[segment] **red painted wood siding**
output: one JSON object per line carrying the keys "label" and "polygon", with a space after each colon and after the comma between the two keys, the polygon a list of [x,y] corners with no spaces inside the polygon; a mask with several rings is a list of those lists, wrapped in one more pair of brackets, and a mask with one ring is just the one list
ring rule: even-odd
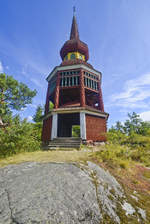
{"label": "red painted wood siding", "polygon": [[107,129],[106,128],[106,119],[105,119],[91,115],[86,115],[86,130],[87,140],[100,141],[106,141],[106,138],[105,134]]}
{"label": "red painted wood siding", "polygon": [[52,122],[52,116],[48,118],[43,121],[42,137],[42,141],[45,142],[50,141],[51,137]]}

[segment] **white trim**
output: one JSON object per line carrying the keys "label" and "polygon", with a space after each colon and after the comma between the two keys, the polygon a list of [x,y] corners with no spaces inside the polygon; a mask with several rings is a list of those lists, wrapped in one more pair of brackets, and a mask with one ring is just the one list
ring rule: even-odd
{"label": "white trim", "polygon": [[78,113],[82,112],[86,114],[89,114],[95,116],[106,118],[108,118],[109,114],[105,112],[97,111],[93,111],[89,109],[89,110],[84,108],[83,106],[83,108],[79,107],[75,107],[77,108],[64,108],[54,109],[50,112],[52,113],[47,114],[43,119],[43,120],[46,119],[52,115],[57,114],[61,114],[74,113]]}
{"label": "white trim", "polygon": [[84,110],[86,111],[82,111],[85,112],[87,114],[93,115],[106,118],[107,116],[107,114],[100,113],[88,111]]}
{"label": "white trim", "polygon": [[61,66],[56,67],[48,76],[46,79],[48,82],[50,81],[52,77],[56,74],[57,71],[62,71],[67,70],[71,69],[69,70],[73,69],[77,69],[82,68],[99,76],[101,82],[101,79],[102,73],[95,70],[94,69],[90,68],[87,66],[83,64],[78,64],[76,65]]}
{"label": "white trim", "polygon": [[86,122],[85,113],[84,112],[80,112],[80,136],[82,140],[86,140]]}
{"label": "white trim", "polygon": [[57,133],[58,119],[58,114],[56,113],[52,115],[52,126],[51,139],[52,140],[55,138],[57,138]]}

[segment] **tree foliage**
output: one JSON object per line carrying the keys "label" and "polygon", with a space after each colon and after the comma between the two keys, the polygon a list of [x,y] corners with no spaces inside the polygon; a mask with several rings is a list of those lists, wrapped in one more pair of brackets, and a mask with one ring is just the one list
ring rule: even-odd
{"label": "tree foliage", "polygon": [[110,132],[117,131],[121,132],[122,133],[127,135],[131,135],[133,133],[144,135],[150,134],[149,132],[150,130],[150,122],[146,122],[142,121],[142,120],[139,115],[134,112],[132,114],[128,113],[128,119],[123,123],[122,123],[119,121],[117,121],[115,126],[112,126],[111,130],[110,128]]}
{"label": "tree foliage", "polygon": [[11,113],[11,110],[19,110],[26,107],[26,105],[32,103],[32,99],[36,94],[36,90],[33,90],[33,91],[28,88],[28,86],[16,80],[11,76],[1,73],[0,76],[0,115],[2,118],[3,119],[9,114],[7,113]]}
{"label": "tree foliage", "polygon": [[[0,74],[0,158],[10,156],[17,153],[27,151],[32,151],[40,149],[41,141],[41,125],[37,124],[29,123],[27,119],[21,120],[19,115],[12,117],[12,110],[20,110],[25,107],[32,102],[32,98],[36,95],[36,90],[32,91],[24,83],[20,83],[11,76],[4,74]],[[37,121],[38,119],[38,112],[36,116]]]}
{"label": "tree foliage", "polygon": [[40,105],[39,105],[36,110],[35,115],[33,117],[33,121],[37,123],[42,121],[43,109],[44,108]]}
{"label": "tree foliage", "polygon": [[80,137],[80,125],[75,125],[73,126],[72,127],[72,137]]}
{"label": "tree foliage", "polygon": [[1,128],[0,131],[0,158],[6,157],[9,156],[22,152],[29,151],[27,152],[32,151],[39,150],[41,142],[40,143],[39,129],[32,123],[27,122],[27,119],[25,119],[21,121],[20,117],[18,115],[11,119],[11,124],[4,128]]}
{"label": "tree foliage", "polygon": [[109,157],[116,160],[120,161],[124,163],[124,160],[129,160],[138,161],[143,163],[148,166],[150,166],[150,122],[144,122],[134,111],[132,114],[128,114],[128,119],[123,123],[122,123],[118,121],[113,127],[109,129],[108,134],[108,139],[109,145],[107,150],[100,155],[106,159],[104,160],[108,160]]}

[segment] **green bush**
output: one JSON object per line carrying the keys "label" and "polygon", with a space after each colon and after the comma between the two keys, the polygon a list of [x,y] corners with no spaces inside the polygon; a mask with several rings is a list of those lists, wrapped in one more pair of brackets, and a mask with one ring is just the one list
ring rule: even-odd
{"label": "green bush", "polygon": [[0,128],[0,158],[2,158],[13,155],[18,153],[28,151],[26,152],[38,150],[40,149],[41,141],[41,124],[35,124],[27,122],[27,121],[25,118],[22,122],[19,117],[20,116],[16,116],[7,127],[3,128]]}
{"label": "green bush", "polygon": [[73,126],[72,127],[72,137],[80,137],[80,125],[75,125]]}
{"label": "green bush", "polygon": [[111,160],[115,161],[119,158],[122,160],[128,160],[140,162],[146,165],[146,166],[150,166],[150,137],[148,136],[143,136],[143,135],[132,132],[128,135],[127,135],[116,130],[112,130],[108,132],[108,143],[110,143],[106,146],[106,150],[105,150],[102,152],[101,153],[102,158],[106,161]]}
{"label": "green bush", "polygon": [[[104,152],[102,154],[102,158],[106,157],[107,161],[109,158],[113,160],[118,160],[118,158],[122,160],[128,160],[140,162],[146,164],[144,165],[150,166],[150,122],[143,122],[135,112],[131,113],[133,114],[128,114],[129,119],[128,119],[123,123],[122,123],[118,121],[115,126],[114,126],[110,129],[109,130],[107,134],[108,143],[109,143],[107,148],[106,146],[106,151]],[[110,151],[109,154],[107,151]]]}
{"label": "green bush", "polygon": [[120,145],[118,144],[112,143],[110,143],[106,145],[105,148],[101,149],[101,150],[96,152],[94,155],[94,157],[95,157],[101,161],[105,162],[109,165],[113,166],[117,166],[117,165],[123,168],[127,167],[129,163],[130,159],[130,151],[129,147]]}

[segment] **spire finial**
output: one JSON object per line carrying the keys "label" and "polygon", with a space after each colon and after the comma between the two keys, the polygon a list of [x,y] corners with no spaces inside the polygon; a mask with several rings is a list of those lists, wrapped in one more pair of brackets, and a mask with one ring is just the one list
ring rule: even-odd
{"label": "spire finial", "polygon": [[79,39],[78,25],[77,25],[75,13],[76,11],[75,5],[73,8],[73,18],[72,23],[70,36],[70,40],[73,39]]}
{"label": "spire finial", "polygon": [[74,5],[73,7],[73,15],[75,15],[76,11],[76,7]]}

